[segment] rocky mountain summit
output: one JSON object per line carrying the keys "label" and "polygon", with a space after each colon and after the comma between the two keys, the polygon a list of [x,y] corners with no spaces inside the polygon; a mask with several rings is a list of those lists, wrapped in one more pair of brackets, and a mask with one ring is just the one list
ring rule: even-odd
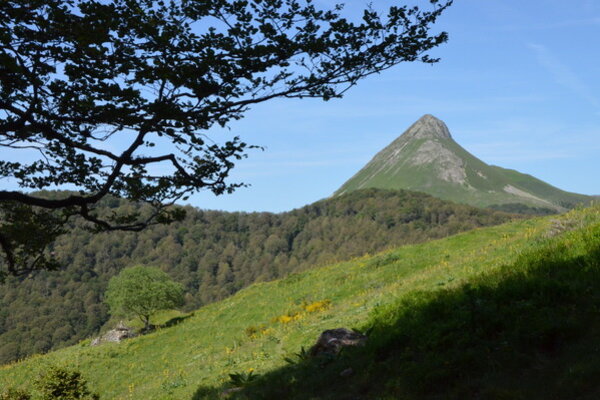
{"label": "rocky mountain summit", "polygon": [[580,203],[588,203],[593,197],[563,191],[529,175],[523,174],[517,171],[489,165],[472,155],[455,141],[445,123],[432,115],[426,114],[409,127],[405,132],[373,157],[371,161],[334,193],[337,195],[364,188],[404,189],[424,192],[440,198],[481,207],[491,207],[513,211],[532,209],[550,212],[559,212],[571,208]]}
{"label": "rocky mountain summit", "polygon": [[444,122],[430,114],[426,114],[409,127],[408,130],[401,136],[416,138],[438,138],[453,139],[448,128]]}

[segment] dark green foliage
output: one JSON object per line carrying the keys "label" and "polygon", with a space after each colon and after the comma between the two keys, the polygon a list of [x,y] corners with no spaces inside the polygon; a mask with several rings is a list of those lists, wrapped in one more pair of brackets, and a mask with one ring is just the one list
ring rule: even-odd
{"label": "dark green foliage", "polygon": [[[0,362],[5,362],[28,355],[75,343],[95,334],[108,319],[108,310],[101,299],[109,280],[125,267],[138,264],[158,266],[185,287],[185,309],[190,310],[228,296],[253,282],[271,280],[315,266],[383,250],[387,248],[439,238],[477,227],[497,224],[510,220],[509,215],[446,202],[418,193],[369,189],[325,200],[282,214],[260,213],[230,213],[186,208],[187,216],[184,221],[167,226],[156,226],[139,233],[114,232],[95,235],[78,226],[56,242],[53,250],[66,269],[53,272],[41,272],[31,278],[13,279],[0,288]],[[106,199],[103,211],[108,212],[121,208],[134,208],[131,204],[115,199]]]}
{"label": "dark green foliage", "polygon": [[112,316],[137,317],[144,323],[144,329],[148,330],[150,326],[150,317],[159,310],[173,309],[183,305],[183,287],[174,281],[163,271],[155,267],[148,267],[138,266],[124,269],[110,280],[105,295],[105,301],[109,306]]}
{"label": "dark green foliage", "polygon": [[87,386],[87,382],[78,371],[67,368],[52,366],[34,383],[41,396],[41,400],[98,400],[99,396],[90,392]]}
{"label": "dark green foliage", "polygon": [[[243,392],[232,397],[242,399],[304,399],[308,398],[331,399],[476,399],[597,399],[600,394],[600,342],[600,322],[597,317],[600,299],[600,224],[550,240],[523,254],[514,264],[505,266],[497,273],[484,275],[456,288],[429,292],[418,292],[396,303],[373,310],[367,325],[371,330],[366,348],[351,349],[322,369],[316,361],[292,365],[261,377]],[[350,367],[354,372],[350,378],[341,378],[339,372]],[[201,392],[210,393],[207,387]]]}
{"label": "dark green foliage", "polygon": [[[67,213],[47,212],[40,209],[35,209],[17,202],[6,202],[0,201],[0,246],[5,252],[6,262],[0,261],[0,285],[4,283],[5,275],[18,275],[22,272],[21,266],[28,265],[28,269],[34,270],[42,267],[48,270],[58,269],[59,265],[45,250],[57,237],[66,232],[63,225]],[[6,272],[2,268],[2,264],[6,264]]]}
{"label": "dark green foliage", "polygon": [[234,387],[242,387],[246,386],[258,378],[258,375],[255,375],[253,371],[243,372],[239,373],[229,374],[230,379],[229,384]]}
{"label": "dark green foliage", "polygon": [[[511,213],[515,213],[527,215],[550,215],[558,213],[556,210],[542,207],[534,207],[519,203],[509,203],[507,204],[497,204],[488,206],[489,209]],[[566,208],[574,208],[576,205],[572,205],[569,207],[565,207],[567,206],[563,204],[559,204]]]}
{"label": "dark green foliage", "polygon": [[0,400],[30,400],[32,395],[28,392],[24,390],[12,388],[8,388],[0,393]]}
{"label": "dark green foliage", "polygon": [[[166,206],[202,189],[219,194],[231,192],[242,184],[228,182],[229,172],[251,147],[236,137],[219,144],[205,136],[208,129],[241,119],[252,105],[276,98],[320,98],[324,100],[339,97],[363,78],[404,62],[436,63],[426,52],[447,41],[447,33],[429,34],[429,29],[452,1],[429,0],[429,10],[406,6],[392,6],[383,16],[367,8],[359,22],[342,17],[340,6],[321,10],[310,1],[291,0],[201,1],[155,0],[4,0],[0,2],[0,145],[9,158],[0,161],[0,177],[10,179],[25,191],[71,187],[75,192],[52,200],[30,192],[0,190],[0,248],[5,259],[0,264],[0,274],[24,275],[33,270],[53,268],[55,263],[45,248],[74,216],[86,221],[90,229],[139,231],[152,224],[182,219],[181,209]],[[107,195],[147,204],[146,214],[133,209],[105,215],[96,206]],[[19,226],[19,218],[28,219],[28,214],[53,223]],[[19,214],[4,212],[5,205],[20,207]]]}
{"label": "dark green foliage", "polygon": [[311,357],[309,351],[306,350],[304,346],[302,346],[299,352],[293,354],[292,357],[285,357],[284,360],[288,363],[294,365],[292,364],[300,363],[308,361]]}

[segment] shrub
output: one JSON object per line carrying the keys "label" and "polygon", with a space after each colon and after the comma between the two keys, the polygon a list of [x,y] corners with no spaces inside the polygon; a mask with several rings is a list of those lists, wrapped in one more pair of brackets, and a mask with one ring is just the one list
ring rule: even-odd
{"label": "shrub", "polygon": [[87,387],[87,381],[84,379],[79,371],[53,366],[36,381],[36,386],[40,393],[42,400],[74,400],[78,399],[87,400],[99,400],[98,394],[91,393]]}
{"label": "shrub", "polygon": [[243,387],[247,386],[256,379],[259,375],[254,374],[254,371],[251,367],[248,372],[244,372],[229,374],[230,379],[229,384],[234,387]]}
{"label": "shrub", "polygon": [[0,400],[29,400],[31,399],[31,395],[26,391],[21,389],[9,388],[1,393],[0,394]]}

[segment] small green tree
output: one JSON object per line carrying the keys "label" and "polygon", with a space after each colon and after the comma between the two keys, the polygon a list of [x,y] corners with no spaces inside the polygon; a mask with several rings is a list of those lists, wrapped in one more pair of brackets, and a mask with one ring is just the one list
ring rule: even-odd
{"label": "small green tree", "polygon": [[150,326],[150,318],[156,311],[174,308],[183,304],[184,289],[180,284],[175,282],[163,271],[155,267],[136,266],[125,269],[110,280],[104,301],[108,304],[112,315],[120,315],[128,317],[137,316],[144,324],[144,330],[148,330]]}
{"label": "small green tree", "polygon": [[53,366],[45,373],[39,377],[35,384],[40,393],[42,400],[98,400],[100,396],[91,392],[87,387],[87,381],[83,377],[80,372],[72,369]]}

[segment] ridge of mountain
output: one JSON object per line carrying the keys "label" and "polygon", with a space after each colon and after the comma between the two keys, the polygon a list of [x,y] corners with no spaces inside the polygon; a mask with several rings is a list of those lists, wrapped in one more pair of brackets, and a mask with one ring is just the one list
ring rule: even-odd
{"label": "ridge of mountain", "polygon": [[426,114],[409,127],[406,131],[378,153],[359,171],[335,192],[334,196],[365,188],[400,189],[424,192],[439,198],[480,207],[490,207],[501,208],[518,205],[527,208],[533,208],[555,212],[562,212],[581,203],[589,203],[594,197],[564,191],[534,177],[517,171],[487,164],[470,153],[456,142],[444,122],[430,114]]}

